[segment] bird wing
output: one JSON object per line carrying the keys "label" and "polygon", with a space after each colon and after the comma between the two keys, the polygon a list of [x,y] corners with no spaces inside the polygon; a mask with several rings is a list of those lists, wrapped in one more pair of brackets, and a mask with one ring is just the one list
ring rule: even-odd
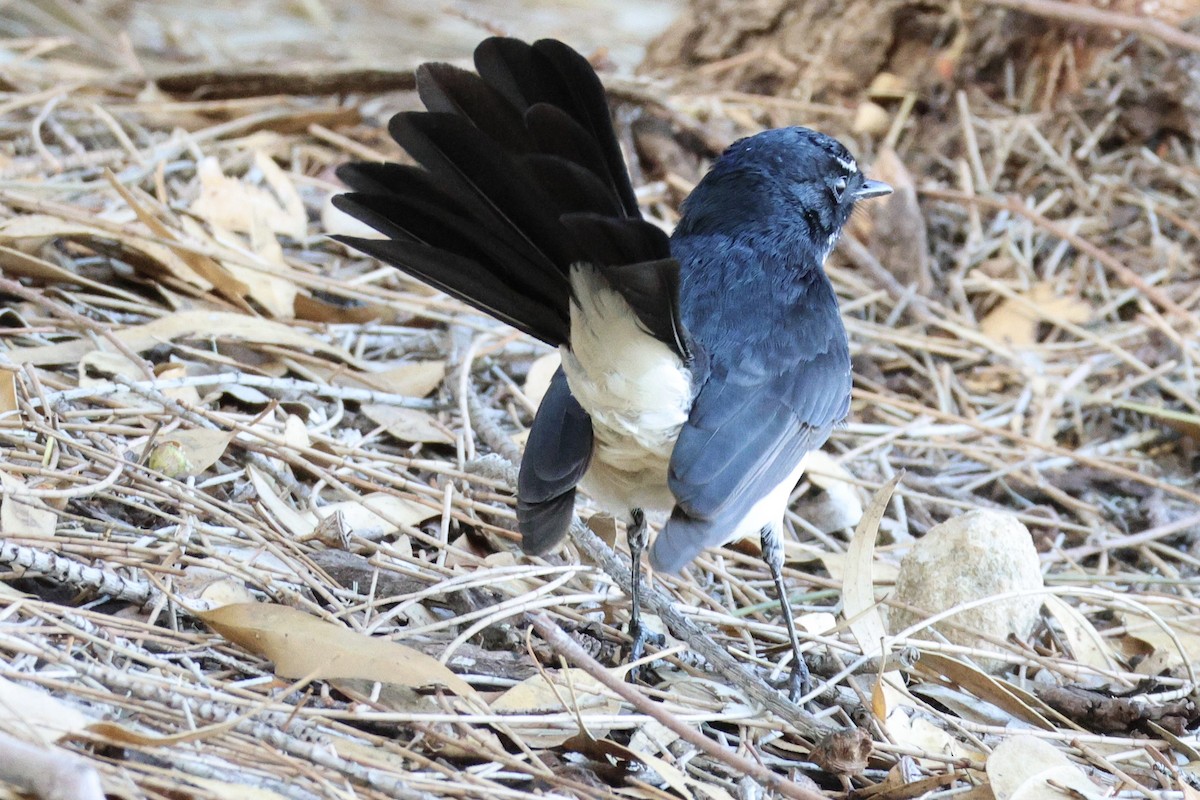
{"label": "bird wing", "polygon": [[848,411],[850,388],[849,357],[834,295],[821,275],[818,288],[792,312],[808,316],[798,326],[757,333],[758,344],[723,353],[718,347],[706,381],[702,384],[674,447],[669,470],[669,486],[678,504],[656,541],[651,555],[656,568],[675,572],[705,548],[729,541],[753,507],[792,478],[805,453],[821,446]]}

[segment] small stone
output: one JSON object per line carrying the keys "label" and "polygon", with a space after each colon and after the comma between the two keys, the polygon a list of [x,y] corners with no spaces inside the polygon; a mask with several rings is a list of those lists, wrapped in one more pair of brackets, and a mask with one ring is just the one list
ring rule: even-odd
{"label": "small stone", "polygon": [[870,101],[865,101],[858,104],[852,125],[853,132],[861,134],[881,135],[889,129],[891,122],[891,116],[882,106]]}
{"label": "small stone", "polygon": [[[1028,638],[1039,615],[1042,603],[1038,592],[1044,587],[1039,558],[1028,529],[1011,514],[987,510],[974,510],[937,525],[915,543],[900,565],[894,598],[897,603],[921,609],[931,614],[987,597],[1018,591],[1028,592],[1023,596],[994,601],[967,609],[934,626],[939,633],[952,643],[996,652],[999,648],[983,640],[982,635],[1002,641],[1011,635],[1023,640]],[[887,610],[889,629],[894,635],[927,617],[894,605]],[[1001,672],[1007,664],[999,660],[981,659],[982,667]],[[928,631],[916,636],[929,639]]]}
{"label": "small stone", "polygon": [[872,80],[867,90],[867,96],[876,99],[898,99],[903,97],[913,90],[909,81],[902,77],[892,73],[880,72]]}

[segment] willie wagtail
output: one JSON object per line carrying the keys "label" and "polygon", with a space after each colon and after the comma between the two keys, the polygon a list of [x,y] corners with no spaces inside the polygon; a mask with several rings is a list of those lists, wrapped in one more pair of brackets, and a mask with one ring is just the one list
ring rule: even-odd
{"label": "willie wagtail", "polygon": [[808,681],[782,578],[782,524],[790,493],[800,478],[805,453],[819,447],[848,413],[851,387],[850,356],[835,293],[822,267],[857,201],[890,193],[890,186],[866,178],[847,149],[831,137],[799,126],[766,131],[731,144],[687,199],[673,236],[643,220],[614,131],[603,86],[587,60],[562,42],[489,38],[473,54],[478,75],[440,62],[425,64],[417,71],[417,89],[427,111],[398,113],[388,130],[419,166],[385,163],[349,163],[338,174],[353,191],[334,199],[338,207],[384,234],[387,239],[337,238],[558,349],[563,358],[532,424],[519,474],[517,513],[524,551],[541,554],[560,543],[569,529],[577,486],[610,512],[626,515],[634,575],[630,630],[637,658],[646,637],[639,620],[639,561],[648,536],[643,511],[670,512],[649,553],[654,568],[676,573],[703,549],[757,532],[780,599],[794,657],[790,690],[795,698]]}

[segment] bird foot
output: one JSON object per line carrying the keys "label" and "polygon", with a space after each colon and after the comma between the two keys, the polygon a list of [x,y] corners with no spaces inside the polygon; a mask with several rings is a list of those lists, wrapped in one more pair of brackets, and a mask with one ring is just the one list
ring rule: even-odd
{"label": "bird foot", "polygon": [[788,697],[793,702],[797,702],[811,691],[812,683],[809,669],[803,659],[796,659],[793,664],[788,681]]}
{"label": "bird foot", "polygon": [[[650,631],[640,624],[631,622],[629,628],[628,633],[632,641],[629,658],[629,662],[636,662],[644,656],[646,644],[650,644],[657,648],[664,646],[666,641],[663,635]],[[631,669],[628,676],[630,682],[636,682],[640,680],[643,667],[639,666]]]}

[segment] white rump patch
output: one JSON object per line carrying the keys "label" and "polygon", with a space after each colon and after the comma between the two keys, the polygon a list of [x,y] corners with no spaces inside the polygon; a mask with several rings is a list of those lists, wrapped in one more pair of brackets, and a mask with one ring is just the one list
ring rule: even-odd
{"label": "white rump patch", "polygon": [[583,487],[606,509],[623,514],[631,507],[668,510],[674,502],[667,486],[667,465],[681,427],[687,420],[692,398],[691,375],[676,352],[643,330],[632,308],[607,282],[593,266],[583,264],[572,266],[571,345],[561,348],[564,369],[573,395],[592,418],[595,450]]}

